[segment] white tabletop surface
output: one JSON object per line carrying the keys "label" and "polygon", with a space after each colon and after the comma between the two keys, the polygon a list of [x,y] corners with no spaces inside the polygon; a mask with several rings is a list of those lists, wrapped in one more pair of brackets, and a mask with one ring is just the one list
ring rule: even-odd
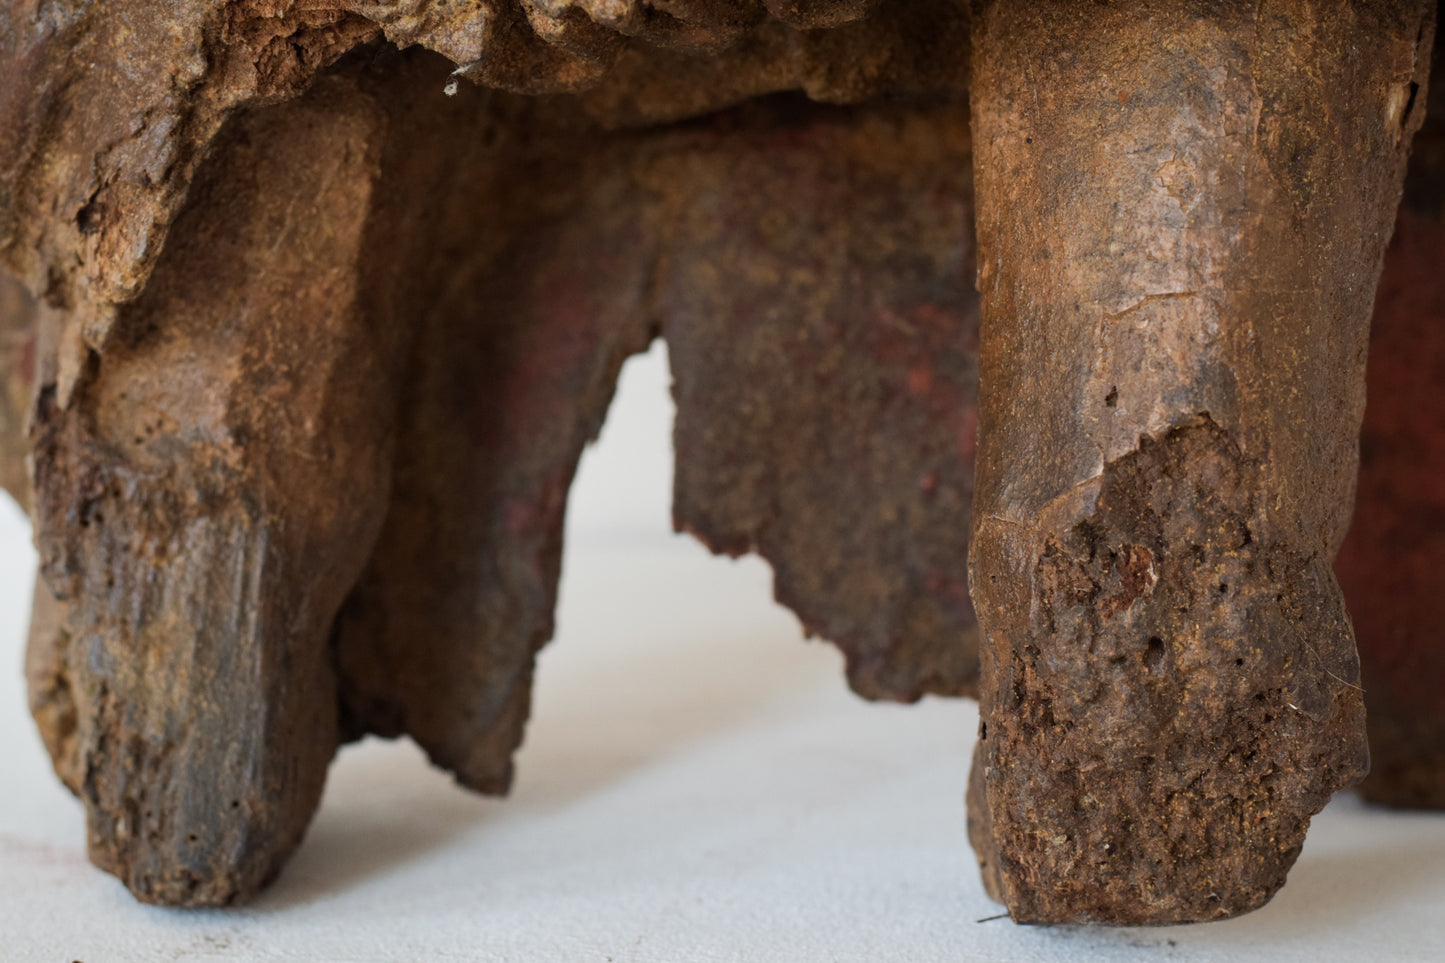
{"label": "white tabletop surface", "polygon": [[927,700],[915,706],[870,705],[847,693],[834,649],[802,639],[795,619],[771,602],[770,573],[762,562],[720,560],[667,530],[669,410],[662,353],[631,363],[601,446],[588,454],[573,502],[557,638],[541,660],[534,712],[510,799],[482,799],[456,787],[409,743],[370,740],[341,752],[308,838],[276,885],[246,909],[174,912],[140,905],[84,858],[82,809],[57,783],[25,710],[20,661],[33,562],[26,523],[8,502],[0,506],[0,956],[2,963],[153,963],[157,961],[596,961],[735,961],[1445,960],[1445,816],[1390,813],[1343,794],[1318,818],[1288,885],[1268,907],[1237,920],[1189,927],[1142,929],[1016,927],[984,896],[965,836],[962,801],[977,712],[969,701]]}

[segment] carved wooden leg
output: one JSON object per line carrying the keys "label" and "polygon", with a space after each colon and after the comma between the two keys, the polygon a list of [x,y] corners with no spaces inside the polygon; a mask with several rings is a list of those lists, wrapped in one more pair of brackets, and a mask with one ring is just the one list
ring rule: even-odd
{"label": "carved wooden leg", "polygon": [[982,298],[981,425],[971,582],[982,630],[982,721],[970,796],[971,833],[989,890],[1022,922],[1166,923],[1222,917],[1258,907],[1282,884],[1314,812],[1367,768],[1358,668],[1349,623],[1329,566],[1351,509],[1369,308],[1414,126],[1413,93],[1423,82],[1434,4],[1401,2],[1260,5],[1172,0],[1104,7],[1051,0],[976,3],[972,86]]}
{"label": "carved wooden leg", "polygon": [[[1439,414],[1445,406],[1445,202],[1445,96],[1434,94],[1425,126],[1415,140],[1404,198],[1377,294],[1369,351],[1368,399],[1362,436],[1359,486],[1352,525],[1336,563],[1360,648],[1371,755],[1371,772],[1361,787],[1367,798],[1394,805],[1445,809],[1445,624],[1439,611],[1445,588],[1445,423]],[[1436,53],[1436,78],[1443,59]]]}
{"label": "carved wooden leg", "polygon": [[338,661],[348,733],[409,734],[464,785],[483,792],[505,794],[512,780],[512,758],[528,716],[535,654],[552,636],[567,493],[583,448],[599,431],[622,362],[645,348],[654,334],[642,305],[655,255],[654,238],[642,232],[623,157],[605,138],[556,128],[552,113],[515,98],[501,98],[501,107],[436,131],[450,174],[440,176],[458,244],[447,255],[458,263],[422,315],[404,390],[394,492],[377,550],[338,622]]}
{"label": "carved wooden leg", "polygon": [[36,533],[45,584],[55,599],[35,621],[30,656],[32,699],[61,776],[86,804],[91,859],[117,875],[143,900],[178,905],[215,905],[249,895],[270,878],[299,840],[318,798],[337,739],[335,683],[328,643],[332,619],[372,547],[388,489],[396,346],[403,328],[376,311],[364,254],[383,140],[373,101],[342,81],[322,81],[304,100],[242,118],[223,138],[142,297],[123,312],[112,341],[90,357],[68,399],[42,381],[36,418]]}

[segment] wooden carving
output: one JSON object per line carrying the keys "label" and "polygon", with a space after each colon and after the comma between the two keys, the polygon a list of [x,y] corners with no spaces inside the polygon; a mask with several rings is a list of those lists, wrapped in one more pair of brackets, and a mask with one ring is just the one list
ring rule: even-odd
{"label": "wooden carving", "polygon": [[777,597],[845,653],[849,684],[869,699],[979,694],[984,718],[970,795],[970,830],[991,893],[1021,922],[1161,923],[1222,917],[1258,906],[1281,885],[1314,812],[1367,769],[1359,662],[1332,564],[1352,508],[1371,301],[1424,100],[1435,9],[1425,0],[1259,4],[1165,0],[1088,7],[1065,0],[400,0],[185,0],[165,5],[119,0],[91,5],[12,3],[0,14],[0,258],[23,284],[0,290],[0,483],[30,501],[42,569],[27,661],[32,708],[61,779],[86,803],[91,857],[147,902],[197,906],[243,901],[274,877],[305,831],[337,745],[365,734],[409,735],[468,788],[505,793],[527,716],[536,652],[551,637],[567,490],[626,358],[665,337],[675,375],[676,525],[723,554],[759,553],[774,565]]}

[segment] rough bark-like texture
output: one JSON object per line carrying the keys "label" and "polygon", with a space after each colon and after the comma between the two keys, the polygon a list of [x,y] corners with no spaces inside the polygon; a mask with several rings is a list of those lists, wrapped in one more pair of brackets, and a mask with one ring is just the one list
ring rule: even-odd
{"label": "rough bark-like texture", "polygon": [[1371,754],[1371,771],[1361,787],[1368,799],[1399,806],[1445,808],[1445,626],[1440,605],[1445,595],[1445,420],[1439,416],[1445,401],[1445,119],[1445,96],[1432,96],[1425,126],[1416,138],[1395,233],[1385,259],[1372,324],[1368,366],[1368,396],[1362,436],[1359,484],[1353,521],[1335,566],[1352,617],[1360,651]]}
{"label": "rough bark-like texture", "polygon": [[33,383],[36,348],[36,305],[24,286],[0,270],[0,490],[6,491],[23,506],[28,505],[28,487],[25,468],[25,424],[30,392]]}
{"label": "rough bark-like texture", "polygon": [[[810,323],[851,327],[861,306],[906,328],[928,320],[936,358],[869,334],[876,353],[819,376],[807,396],[778,381],[751,397],[794,412],[787,426],[837,419],[859,480],[797,457],[756,491],[765,504],[864,520],[870,534],[934,501],[966,516],[969,468],[955,422],[969,395],[975,300],[966,285],[971,244],[960,112],[870,119],[785,103],[730,120],[644,135],[624,131],[697,116],[780,90],[845,104],[886,94],[958,97],[966,76],[966,10],[950,0],[484,0],[471,4],[183,0],[174,4],[11,5],[0,12],[0,255],[38,297],[30,333],[6,337],[0,484],[19,486],[15,437],[28,416],[37,466],[36,530],[43,566],[27,663],[33,710],[61,778],[86,801],[93,857],[146,900],[199,906],[245,898],[275,872],[304,829],[336,741],[369,731],[410,734],[467,786],[503,792],[527,711],[534,652],[551,633],[565,494],[582,447],[597,431],[620,364],[668,323],[695,344],[717,320],[812,285]],[[965,524],[911,552],[897,534],[876,546],[852,530],[817,539],[758,540],[810,626],[837,636],[867,694],[897,698],[968,689],[975,675],[970,609],[959,591]],[[838,177],[830,234],[772,254],[788,263],[742,282],[719,275],[695,289],[697,266],[770,230],[777,215],[727,179],[744,171],[796,212],[816,176]],[[783,448],[725,409],[706,357],[677,370],[728,431],[716,446],[708,424],[683,431],[708,458],[770,458]],[[701,191],[722,192],[720,236],[680,230]],[[878,290],[869,306],[821,303],[822,288],[872,278]],[[881,434],[873,445],[849,423],[918,431],[918,446]],[[811,280],[776,290],[795,256],[821,266]],[[752,328],[759,348],[789,315],[778,309]],[[525,100],[456,84],[457,77],[544,97]],[[766,363],[739,344],[733,367],[742,378]],[[924,156],[915,165],[891,143],[897,135]],[[415,43],[443,56],[397,53]],[[815,565],[847,576],[818,581]]]}
{"label": "rough bark-like texture", "polygon": [[[913,5],[829,39],[773,23],[713,60],[674,51],[638,71],[628,99],[606,81],[584,96],[526,98],[464,86],[447,95],[452,63],[370,41],[362,24],[317,15],[316,34],[270,18],[243,31],[257,62],[168,95],[229,120],[215,133],[182,123],[118,162],[109,148],[92,159],[110,183],[61,224],[31,203],[75,146],[64,110],[33,140],[9,226],[39,231],[10,255],[21,269],[43,266],[35,444],[42,576],[27,661],[33,711],[61,778],[87,802],[93,857],[148,901],[204,906],[245,898],[273,874],[302,833],[337,741],[370,732],[411,736],[468,787],[505,792],[528,709],[534,654],[551,634],[566,493],[583,446],[597,433],[621,362],[664,330],[676,343],[680,521],[729,551],[755,547],[777,565],[779,595],[847,652],[852,684],[868,696],[899,699],[972,690],[977,647],[963,582],[971,475],[976,328],[966,111],[947,101],[958,59],[929,60],[958,18],[932,16],[926,43]],[[824,107],[784,96],[670,128],[630,129],[782,86],[845,100],[887,88],[901,75],[926,76],[942,101],[876,109]],[[292,100],[308,71],[339,57],[342,28],[369,44]],[[623,45],[616,77],[650,63],[642,49]],[[868,47],[892,62],[901,43],[911,54],[887,68],[847,53]],[[814,92],[804,74],[823,67],[838,87]],[[732,56],[761,58],[768,70],[724,70]],[[949,522],[915,538],[908,529],[942,513]],[[711,70],[747,87],[708,86]],[[806,428],[820,447],[794,444]]]}
{"label": "rough bark-like texture", "polygon": [[[372,284],[411,281],[407,320],[419,330],[397,340],[405,365],[395,491],[379,549],[336,634],[344,735],[409,732],[468,786],[503,791],[526,712],[532,654],[550,633],[565,492],[581,447],[596,431],[621,359],[643,346],[659,324],[643,301],[667,222],[691,203],[686,181],[668,185],[668,203],[653,200],[648,238],[633,206],[647,200],[631,168],[650,147],[601,132],[693,117],[775,91],[801,90],[814,100],[845,103],[891,94],[960,95],[966,78],[966,10],[951,1],[779,0],[484,1],[472,4],[188,0],[179,4],[20,5],[0,15],[0,158],[0,253],[44,297],[38,377],[54,418],[70,412],[117,336],[117,315],[145,293],[174,221],[207,155],[226,152],[227,118],[294,98],[321,71],[353,52],[344,75],[386,83],[389,106],[369,110],[406,118],[415,155],[380,161],[393,190],[407,185],[424,230],[382,240],[367,255]],[[894,629],[921,600],[908,588],[886,600],[866,630],[851,616],[836,628],[853,657],[882,673],[891,646],[897,678],[868,684],[868,694],[900,698],[969,688],[975,672],[967,602],[950,596],[930,625],[949,633],[950,658],[914,674]],[[40,618],[31,661],[39,718],[69,720],[59,645]],[[879,357],[834,380],[835,391],[857,378],[904,380],[896,369],[908,359]],[[876,485],[838,493],[829,506],[875,515]],[[523,106],[456,84],[449,74],[543,98]],[[331,161],[318,153],[308,169],[279,173],[271,203]],[[941,304],[965,328],[973,323],[972,295],[952,289]],[[848,585],[813,587],[808,603],[853,606]],[[950,552],[954,591],[965,537],[953,532],[935,540]],[[423,45],[450,60],[401,57],[384,42]],[[932,468],[904,460],[896,476],[911,485]],[[909,569],[874,578],[921,585],[926,575]],[[713,178],[733,159],[714,139]],[[75,565],[102,566],[95,552],[77,550]],[[909,211],[898,181],[889,213]],[[841,259],[837,270],[888,269]],[[887,237],[917,226],[905,213]],[[850,231],[866,237],[873,226],[852,219]],[[938,460],[931,441],[919,459]]]}
{"label": "rough bark-like texture", "polygon": [[1370,304],[1417,115],[1409,95],[1424,82],[1433,13],[1424,3],[1292,4],[1149,2],[1106,7],[1047,0],[975,4],[973,100],[982,308],[980,437],[971,583],[982,632],[982,722],[970,797],[971,832],[990,892],[1021,922],[1165,923],[1216,918],[1257,908],[1284,882],[1313,812],[1365,773],[1364,715],[1352,634],[1330,566],[1351,508]]}

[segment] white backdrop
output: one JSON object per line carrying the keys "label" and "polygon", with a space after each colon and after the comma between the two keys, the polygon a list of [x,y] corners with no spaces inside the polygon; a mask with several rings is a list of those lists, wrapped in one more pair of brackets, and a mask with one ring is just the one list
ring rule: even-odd
{"label": "white backdrop", "polygon": [[541,659],[534,713],[510,799],[486,800],[457,789],[408,743],[369,740],[341,752],[309,837],[277,884],[252,906],[235,911],[180,912],[138,906],[115,880],[88,866],[81,808],[56,782],[23,706],[22,637],[34,565],[26,524],[9,501],[0,512],[0,963],[114,963],[217,960],[439,963],[480,960],[632,961],[979,960],[1445,960],[1445,816],[1385,813],[1342,795],[1319,817],[1288,886],[1269,906],[1242,919],[1200,926],[1144,930],[1015,927],[983,894],[965,837],[962,799],[977,716],[972,702],[931,700],[909,707],[867,704],[847,693],[837,653],[827,644],[803,641],[794,617],[771,602],[770,573],[761,561],[716,559],[669,529],[671,409],[661,348],[629,365],[600,445],[587,454],[571,501],[558,637]]}

